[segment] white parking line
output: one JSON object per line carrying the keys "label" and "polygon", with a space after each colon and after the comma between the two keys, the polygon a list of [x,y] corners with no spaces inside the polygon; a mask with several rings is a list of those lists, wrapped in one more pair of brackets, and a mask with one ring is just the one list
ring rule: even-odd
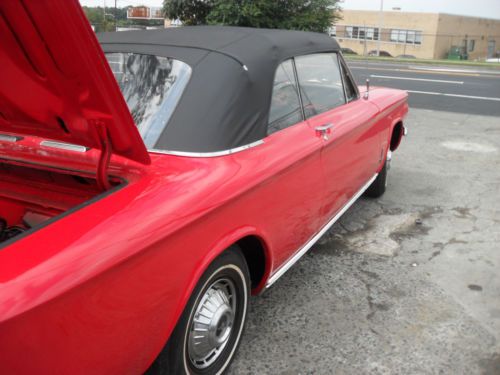
{"label": "white parking line", "polygon": [[421,94],[429,95],[442,96],[453,97],[470,99],[483,100],[492,101],[496,101],[500,102],[500,98],[491,97],[471,96],[467,95],[453,94],[434,92],[419,91],[409,90],[405,90],[410,93]]}
{"label": "white parking line", "polygon": [[430,82],[443,83],[458,84],[462,85],[465,83],[462,81],[456,81],[442,80],[428,79],[418,78],[400,77],[392,76],[374,75],[370,75],[370,77],[377,78],[393,79],[400,80],[421,81]]}
{"label": "white parking line", "polygon": [[413,65],[415,66],[409,66],[410,69],[423,71],[438,72],[464,73],[475,73],[479,74],[483,73],[493,75],[500,75],[500,71],[490,70],[489,71],[481,70],[465,69],[447,68],[431,67],[417,66]]}

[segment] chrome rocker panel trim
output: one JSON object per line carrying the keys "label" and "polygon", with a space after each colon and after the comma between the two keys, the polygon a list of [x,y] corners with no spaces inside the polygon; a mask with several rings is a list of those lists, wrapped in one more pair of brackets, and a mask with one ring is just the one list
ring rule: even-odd
{"label": "chrome rocker panel trim", "polygon": [[16,142],[22,139],[22,137],[10,135],[4,134],[0,134],[0,141],[9,142]]}
{"label": "chrome rocker panel trim", "polygon": [[276,281],[298,261],[326,232],[352,205],[368,188],[373,182],[377,178],[378,174],[376,174],[343,206],[343,207],[325,226],[304,245],[290,258],[275,272],[273,274],[268,280],[265,287],[266,289],[273,285]]}

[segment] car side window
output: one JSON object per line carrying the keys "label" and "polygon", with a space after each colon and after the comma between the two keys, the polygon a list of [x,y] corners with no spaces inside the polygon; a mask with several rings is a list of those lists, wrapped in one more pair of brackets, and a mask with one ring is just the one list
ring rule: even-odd
{"label": "car side window", "polygon": [[271,105],[268,126],[268,135],[291,126],[303,120],[296,79],[295,78],[292,60],[288,60],[279,65],[276,72],[274,81]]}
{"label": "car side window", "polygon": [[342,61],[341,66],[341,68],[343,79],[345,90],[347,101],[348,102],[350,102],[357,99],[358,95],[353,82],[344,63]]}
{"label": "car side window", "polygon": [[338,58],[336,53],[322,53],[296,57],[295,60],[299,84],[301,92],[306,118],[312,117],[342,105],[346,103]]}

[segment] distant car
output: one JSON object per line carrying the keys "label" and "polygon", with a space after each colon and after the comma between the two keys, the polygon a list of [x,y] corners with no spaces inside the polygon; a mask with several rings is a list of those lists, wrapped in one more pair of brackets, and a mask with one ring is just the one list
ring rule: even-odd
{"label": "distant car", "polygon": [[405,59],[416,59],[416,56],[413,55],[403,54],[401,55],[396,56],[396,58]]}
{"label": "distant car", "polygon": [[343,54],[357,55],[357,53],[353,50],[349,48],[341,48],[342,55]]}
{"label": "distant car", "polygon": [[406,91],[384,88],[357,87],[336,41],[325,34],[278,30],[205,26],[101,34],[98,41],[77,0],[0,1],[2,41],[0,52],[0,374],[143,374],[149,367],[149,374],[221,374],[228,368],[242,336],[250,296],[270,287],[324,234],[363,193],[376,198],[384,193],[391,158],[405,132],[403,122],[408,110]]}
{"label": "distant car", "polygon": [[372,50],[368,52],[368,56],[372,56],[389,57],[393,57],[390,53],[386,51],[380,50],[380,54],[378,56],[377,51],[378,50]]}

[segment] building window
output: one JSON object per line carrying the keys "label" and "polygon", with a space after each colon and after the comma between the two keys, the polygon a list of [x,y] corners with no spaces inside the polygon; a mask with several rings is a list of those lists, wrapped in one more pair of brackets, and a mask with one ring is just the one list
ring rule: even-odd
{"label": "building window", "polygon": [[400,30],[399,32],[399,36],[398,41],[401,43],[406,43],[407,37],[407,31],[405,30]]}
{"label": "building window", "polygon": [[353,32],[353,27],[351,26],[347,26],[345,29],[345,38],[352,38]]}
{"label": "building window", "polygon": [[422,32],[420,31],[410,30],[392,29],[391,32],[390,37],[390,41],[392,42],[410,44],[421,44],[422,40]]}
{"label": "building window", "polygon": [[[345,38],[365,40],[378,40],[380,35],[379,28],[362,26],[345,26],[345,29],[343,37]],[[342,37],[342,34],[337,36]]]}
{"label": "building window", "polygon": [[468,52],[473,52],[474,50],[475,44],[475,40],[468,40]]}
{"label": "building window", "polygon": [[415,44],[419,44],[419,46],[422,42],[422,32],[420,31],[416,31],[415,34]]}
{"label": "building window", "polygon": [[358,39],[359,33],[359,28],[357,27],[353,27],[353,29],[352,38],[357,39]]}
{"label": "building window", "polygon": [[399,30],[392,29],[391,32],[390,41],[392,42],[396,42],[398,41],[399,31]]}

